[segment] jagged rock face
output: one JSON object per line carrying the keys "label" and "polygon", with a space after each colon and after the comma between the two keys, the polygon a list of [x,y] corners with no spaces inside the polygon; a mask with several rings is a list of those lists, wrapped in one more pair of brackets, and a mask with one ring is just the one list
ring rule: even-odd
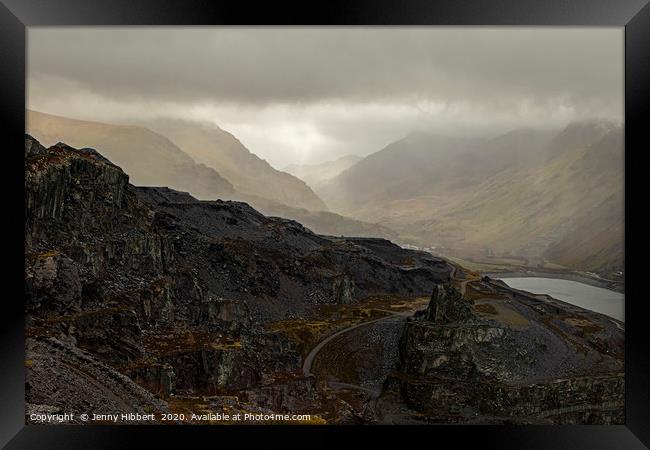
{"label": "jagged rock face", "polygon": [[427,319],[438,324],[465,321],[471,317],[470,303],[464,300],[461,293],[451,285],[435,284],[430,302],[427,309],[426,314]]}
{"label": "jagged rock face", "polygon": [[401,354],[401,371],[417,376],[465,378],[478,376],[491,377],[508,377],[508,372],[500,363],[498,358],[485,358],[491,347],[499,347],[507,331],[496,324],[484,323],[470,323],[445,326],[434,325],[429,322],[421,323],[409,322],[400,344]]}
{"label": "jagged rock face", "polygon": [[464,379],[479,375],[488,377],[497,374],[504,375],[497,358],[483,358],[486,349],[492,346],[500,346],[507,330],[495,322],[482,320],[472,311],[471,304],[456,288],[449,284],[437,284],[433,289],[431,299],[426,310],[408,321],[400,342],[401,358],[401,370],[406,373],[418,376],[437,377],[450,377]]}
{"label": "jagged rock face", "polygon": [[[198,201],[189,195],[166,188],[136,188],[129,184],[129,176],[92,149],[75,149],[60,143],[47,149],[27,135],[25,148],[26,166],[25,240],[26,262],[26,310],[28,317],[28,334],[36,339],[53,337],[120,371],[158,395],[166,396],[176,391],[210,394],[246,389],[255,397],[263,394],[256,390],[270,372],[300,372],[300,353],[285,337],[264,330],[263,323],[296,314],[323,303],[349,303],[373,294],[421,295],[430,291],[435,282],[449,277],[449,265],[427,254],[405,250],[383,239],[336,239],[316,235],[296,222],[260,214],[245,203],[220,201]],[[284,402],[275,398],[273,404]]]}
{"label": "jagged rock face", "polygon": [[157,292],[154,281],[175,271],[173,250],[167,238],[156,232],[153,223],[153,212],[140,204],[128,184],[128,176],[94,151],[88,149],[76,150],[61,144],[45,149],[28,137],[26,149],[26,275],[27,309],[38,317],[49,313],[70,314],[92,309],[126,305],[136,310],[140,309],[143,297],[157,297],[157,307],[164,307],[164,292]]}
{"label": "jagged rock face", "polygon": [[354,285],[349,276],[345,275],[335,280],[333,284],[333,291],[335,300],[337,304],[351,304],[355,296],[354,289]]}
{"label": "jagged rock face", "polygon": [[277,320],[288,313],[302,312],[313,305],[327,303],[348,303],[370,295],[392,293],[402,295],[419,295],[429,292],[435,281],[446,277],[450,269],[446,263],[427,254],[405,250],[383,239],[361,238],[333,238],[316,235],[298,223],[290,220],[264,216],[246,204],[232,201],[199,201],[155,188],[137,188],[138,198],[156,210],[156,222],[173,240],[178,254],[193,268],[208,290],[226,298],[236,298],[246,302],[254,319],[260,321]]}
{"label": "jagged rock face", "polygon": [[530,383],[519,386],[473,380],[445,380],[444,382],[416,381],[394,377],[387,382],[387,389],[397,391],[410,407],[418,411],[434,423],[468,423],[491,424],[622,424],[625,420],[623,403],[624,381],[624,374],[619,374],[563,379],[547,382]]}
{"label": "jagged rock face", "polygon": [[26,384],[27,414],[43,412],[56,413],[75,413],[74,423],[84,423],[79,419],[79,414],[108,414],[138,412],[154,412],[161,413],[170,412],[167,404],[155,395],[135,383],[127,377],[75,347],[58,339],[41,337],[36,339],[28,338],[26,344],[26,355],[27,375]]}
{"label": "jagged rock face", "polygon": [[[516,297],[505,300],[512,310],[501,317],[496,310],[482,314],[454,288],[438,285],[434,289],[428,309],[408,319],[400,340],[398,370],[388,378],[383,395],[397,395],[411,408],[418,411],[434,422],[561,423],[620,423],[623,419],[623,362],[618,350],[623,332],[608,317],[582,310],[579,315],[570,304],[565,311],[557,301],[552,306],[535,297]],[[485,279],[480,282],[491,287],[492,295],[503,298],[508,290]],[[511,325],[515,312],[529,321],[527,325]]]}

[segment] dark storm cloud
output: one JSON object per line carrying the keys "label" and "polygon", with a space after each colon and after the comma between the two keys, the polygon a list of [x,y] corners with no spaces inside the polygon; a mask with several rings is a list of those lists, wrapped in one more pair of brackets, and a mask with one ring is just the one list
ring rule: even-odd
{"label": "dark storm cloud", "polygon": [[563,98],[578,107],[608,102],[621,97],[622,57],[622,35],[619,30],[545,28],[514,29],[404,28],[338,28],[333,30],[300,28],[209,28],[179,29],[171,28],[51,29],[29,29],[29,71],[33,78],[51,75],[78,82],[80,86],[112,98],[136,98],[179,101],[209,100],[248,103],[283,102],[311,102],[326,99],[364,100],[403,98],[425,98],[446,101],[470,100],[475,103],[488,102],[498,104],[500,100],[522,96],[543,104],[551,98]]}
{"label": "dark storm cloud", "polygon": [[251,150],[278,167],[291,163],[314,163],[352,153],[364,155],[377,150],[416,129],[454,133],[496,133],[520,126],[557,127],[581,118],[602,117],[623,120],[623,29],[587,28],[303,28],[95,28],[30,28],[28,34],[28,106],[36,110],[83,119],[120,123],[160,115],[212,121],[237,135]]}

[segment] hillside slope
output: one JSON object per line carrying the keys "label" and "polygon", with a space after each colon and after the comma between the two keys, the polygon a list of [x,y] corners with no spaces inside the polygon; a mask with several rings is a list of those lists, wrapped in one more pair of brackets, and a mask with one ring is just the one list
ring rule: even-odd
{"label": "hillside slope", "polygon": [[[28,110],[27,131],[50,146],[59,142],[69,142],[78,147],[100,148],[106,156],[129,173],[133,183],[144,186],[165,186],[189,193],[200,199],[209,200],[221,199],[247,202],[266,214],[300,221],[318,234],[394,238],[397,234],[388,228],[324,211],[325,207],[303,182],[288,174],[276,171],[239,144],[234,137],[217,129],[208,129],[208,135],[202,135],[200,129],[182,128],[185,133],[198,133],[199,139],[216,137],[218,143],[222,137],[228,144],[223,146],[217,145],[218,149],[231,151],[230,162],[224,162],[224,168],[238,180],[242,179],[239,173],[247,173],[243,187],[262,195],[253,194],[236,189],[220,168],[215,169],[196,162],[175,142],[142,126],[118,125],[76,120]],[[259,173],[257,179],[253,174],[256,169]],[[284,204],[279,198],[293,203]]]}
{"label": "hillside slope", "polygon": [[162,119],[148,122],[147,126],[175,142],[180,148],[197,161],[215,169],[231,182],[239,192],[260,197],[293,207],[302,208],[314,211],[326,211],[327,207],[305,182],[290,174],[276,170],[267,162],[248,150],[236,137],[215,125],[210,124],[168,119]]}
{"label": "hillside slope", "polygon": [[132,181],[138,185],[159,186],[167,186],[187,191],[201,199],[213,199],[227,197],[235,193],[231,183],[212,168],[197,163],[168,139],[146,128],[137,126],[116,125],[76,120],[27,110],[27,131],[46,145],[53,145],[59,142],[65,142],[76,147],[84,147],[101,148],[104,154],[117,165],[128,168]]}
{"label": "hillside slope", "polygon": [[[322,305],[343,305],[376,295],[416,296],[427,294],[435,283],[449,278],[451,265],[426,253],[406,250],[384,239],[334,238],[317,235],[295,221],[265,216],[244,203],[228,201],[199,201],[188,194],[167,188],[137,187],[130,184],[128,175],[94,149],[75,149],[61,143],[46,149],[28,135],[25,141],[25,305],[28,341],[27,398],[31,410],[88,413],[84,408],[100,404],[104,395],[120,411],[164,411],[177,394],[246,396],[282,412],[287,404],[296,409],[294,396],[315,392],[313,381],[301,377],[301,354],[295,343],[282,334],[265,328],[268,323],[306,313]],[[85,400],[71,397],[69,385],[89,396]],[[269,391],[269,380],[277,379],[276,385]],[[143,392],[134,382],[157,398]]]}
{"label": "hillside slope", "polygon": [[523,129],[491,140],[454,139],[418,134],[407,137],[368,157],[329,182],[320,193],[335,211],[387,226],[400,234],[400,239],[417,245],[442,247],[464,256],[492,254],[522,256],[534,265],[547,261],[575,268],[621,270],[622,249],[623,155],[622,128],[613,124],[600,122],[573,123],[557,134]]}

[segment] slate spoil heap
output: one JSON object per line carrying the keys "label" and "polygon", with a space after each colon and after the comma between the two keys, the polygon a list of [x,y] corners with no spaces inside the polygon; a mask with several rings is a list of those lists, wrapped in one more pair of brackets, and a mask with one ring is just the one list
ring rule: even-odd
{"label": "slate spoil heap", "polygon": [[[265,324],[306,313],[318,305],[353,303],[368,296],[386,294],[413,296],[429,293],[436,282],[448,278],[450,265],[425,253],[405,250],[383,239],[318,236],[295,221],[265,216],[244,203],[229,201],[198,201],[188,194],[161,187],[133,187],[126,173],[92,149],[76,149],[61,143],[46,149],[30,136],[25,137],[25,304],[27,319],[27,411],[62,411],[75,413],[162,412],[177,408],[174,398],[200,398],[218,410],[224,406],[260,412],[312,411],[326,401],[316,390],[314,380],[301,376],[301,355],[293,342],[280,333],[267,331]],[[231,406],[230,395],[238,399]]]}

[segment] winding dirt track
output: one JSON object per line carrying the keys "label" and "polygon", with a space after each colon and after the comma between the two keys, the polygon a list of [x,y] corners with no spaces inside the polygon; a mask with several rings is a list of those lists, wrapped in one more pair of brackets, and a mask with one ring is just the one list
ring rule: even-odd
{"label": "winding dirt track", "polygon": [[[303,372],[304,376],[310,376],[314,374],[311,371],[315,358],[322,349],[335,338],[356,329],[370,324],[389,319],[395,316],[410,316],[415,311],[398,312],[383,310],[381,310],[390,313],[387,316],[365,322],[359,323],[343,329],[327,337],[318,343],[310,352],[306,357],[303,363]],[[465,295],[466,286],[467,282],[472,281],[469,279],[465,280],[462,280],[460,284],[460,290],[461,294]],[[449,263],[451,267],[451,278],[456,279],[457,266]]]}
{"label": "winding dirt track", "polygon": [[[314,360],[320,351],[330,342],[337,337],[361,327],[384,320],[386,320],[396,315],[403,316],[411,315],[414,311],[400,312],[381,310],[390,313],[387,316],[365,322],[359,323],[341,330],[327,337],[320,342],[312,349],[303,362],[303,375],[308,376],[313,375],[311,371]],[[464,296],[466,283],[472,280],[463,280],[460,284],[460,291]],[[449,264],[451,267],[451,278],[455,279],[457,268],[454,264]]]}
{"label": "winding dirt track", "polygon": [[358,328],[390,318],[395,315],[401,315],[391,311],[390,315],[365,322],[359,323],[341,330],[329,336],[320,342],[312,349],[303,362],[303,375],[308,376],[313,375],[311,369],[315,358],[324,346],[337,337]]}

